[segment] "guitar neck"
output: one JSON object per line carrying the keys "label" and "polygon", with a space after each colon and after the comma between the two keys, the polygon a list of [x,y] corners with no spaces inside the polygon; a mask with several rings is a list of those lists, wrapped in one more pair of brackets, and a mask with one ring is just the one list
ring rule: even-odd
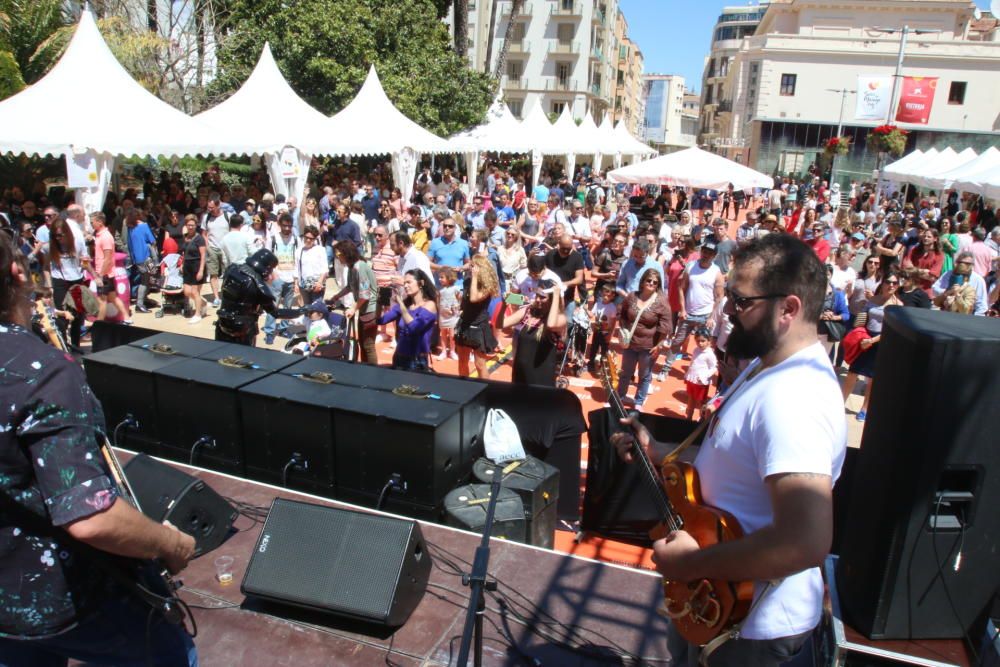
{"label": "guitar neck", "polygon": [[[648,490],[652,496],[665,523],[673,530],[682,529],[683,521],[673,508],[666,493],[661,484],[656,468],[637,439],[633,438],[632,444],[633,452],[639,464],[643,470],[643,480]],[[620,397],[613,387],[608,362],[602,364],[602,381],[608,397],[613,419],[627,419],[629,415]]]}

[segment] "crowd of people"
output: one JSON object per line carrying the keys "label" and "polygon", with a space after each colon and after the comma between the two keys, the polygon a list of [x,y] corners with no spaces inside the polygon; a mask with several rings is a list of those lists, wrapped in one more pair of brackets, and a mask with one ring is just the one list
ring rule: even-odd
{"label": "crowd of people", "polygon": [[[644,405],[652,382],[663,382],[671,366],[695,354],[686,372],[690,417],[704,400],[699,387],[725,386],[740,368],[724,355],[730,321],[722,314],[732,254],[752,239],[779,232],[800,237],[828,268],[829,290],[819,328],[831,355],[849,367],[842,387],[846,398],[860,376],[868,379],[859,419],[865,419],[885,306],[931,307],[975,315],[997,315],[996,271],[1000,234],[993,209],[981,199],[952,192],[918,197],[876,192],[870,184],[830,187],[817,176],[779,179],[770,191],[696,190],[610,186],[586,164],[570,178],[546,175],[529,190],[525,174],[490,166],[473,188],[447,170],[419,174],[410,202],[391,183],[384,164],[366,173],[343,167],[323,172],[303,199],[270,194],[264,172],[255,172],[246,185],[227,186],[217,171],[206,172],[196,188],[186,188],[176,173],[147,174],[142,186],[109,195],[104,211],[87,215],[75,202],[62,207],[37,192],[33,201],[18,187],[0,196],[0,223],[12,226],[39,282],[50,286],[59,311],[73,285],[94,284],[100,310],[126,311],[112,278],[114,252],[125,254],[137,312],[155,307],[149,290],[170,269],[180,274],[192,325],[220,304],[220,280],[227,265],[242,263],[257,250],[269,249],[278,259],[268,283],[279,309],[323,302],[355,321],[360,360],[377,364],[376,341],[390,342],[395,367],[431,370],[436,359],[457,358],[460,374],[486,376],[501,350],[502,331],[513,340],[515,380],[552,385],[559,372],[596,373],[612,344],[622,350],[618,392],[637,407]],[[84,313],[69,310],[59,323],[78,346],[84,329]],[[269,346],[289,331],[289,322],[266,315],[262,341]],[[708,365],[700,351],[707,338],[718,365]]]}

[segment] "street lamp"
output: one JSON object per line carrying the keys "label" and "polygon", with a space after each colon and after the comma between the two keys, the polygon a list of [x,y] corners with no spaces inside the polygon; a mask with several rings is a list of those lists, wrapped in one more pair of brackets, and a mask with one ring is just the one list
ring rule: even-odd
{"label": "street lamp", "polygon": [[[825,89],[829,92],[841,93],[841,102],[836,135],[839,139],[842,129],[845,103],[847,94],[853,94],[857,91],[846,89]],[[834,151],[831,162],[831,167],[830,182],[831,188],[835,181],[836,173],[837,153]]]}

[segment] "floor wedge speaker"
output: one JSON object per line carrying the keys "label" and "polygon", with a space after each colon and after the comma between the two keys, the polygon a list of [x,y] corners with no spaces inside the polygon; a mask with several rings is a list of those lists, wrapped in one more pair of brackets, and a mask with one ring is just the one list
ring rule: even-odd
{"label": "floor wedge speaker", "polygon": [[196,556],[214,549],[224,541],[238,515],[237,511],[223,498],[203,481],[142,453],[131,459],[124,467],[124,473],[144,514],[158,522],[169,521],[180,530],[193,536],[196,542]]}
{"label": "floor wedge speaker", "polygon": [[417,522],[398,518],[287,500],[278,498],[273,501],[241,586],[242,593],[270,601],[292,605],[389,627],[401,626],[420,602],[429,579],[431,560]]}

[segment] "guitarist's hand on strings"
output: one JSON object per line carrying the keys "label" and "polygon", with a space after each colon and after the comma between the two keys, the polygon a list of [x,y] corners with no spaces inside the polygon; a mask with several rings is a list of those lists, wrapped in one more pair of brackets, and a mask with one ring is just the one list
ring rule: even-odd
{"label": "guitarist's hand on strings", "polygon": [[671,531],[665,538],[654,541],[652,558],[657,570],[665,580],[684,582],[693,580],[698,577],[685,566],[691,560],[687,557],[701,549],[695,539],[687,532],[683,530]]}
{"label": "guitarist's hand on strings", "polygon": [[611,444],[615,447],[620,458],[629,463],[634,462],[633,443],[638,443],[647,453],[653,440],[647,428],[638,422],[638,414],[634,413],[626,419],[621,419],[620,423],[627,429],[614,434],[610,438]]}

